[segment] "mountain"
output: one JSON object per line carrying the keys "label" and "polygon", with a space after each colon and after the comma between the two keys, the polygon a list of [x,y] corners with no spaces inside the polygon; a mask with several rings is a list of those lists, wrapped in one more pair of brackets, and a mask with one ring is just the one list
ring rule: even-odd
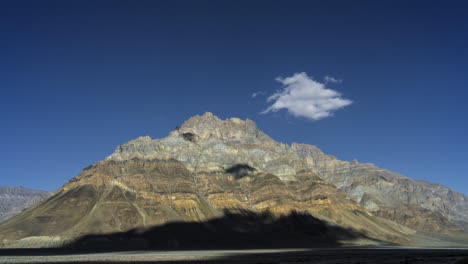
{"label": "mountain", "polygon": [[50,197],[54,193],[45,191],[35,190],[19,187],[0,186],[0,223],[18,214],[22,211]]}
{"label": "mountain", "polygon": [[110,156],[86,168],[62,187],[47,201],[5,222],[0,225],[0,242],[5,246],[49,246],[58,245],[84,235],[117,232],[126,232],[135,228],[148,228],[173,222],[204,222],[222,217],[226,211],[249,210],[260,212],[267,210],[277,216],[298,212],[306,212],[318,219],[359,233],[370,239],[409,245],[415,242],[413,238],[425,232],[451,236],[462,232],[468,221],[468,197],[442,186],[414,180],[393,172],[378,168],[371,164],[341,161],[324,153],[314,146],[294,143],[290,145],[277,142],[258,129],[254,121],[235,118],[222,120],[210,113],[191,118],[164,138],[160,139],[141,137],[118,146]]}

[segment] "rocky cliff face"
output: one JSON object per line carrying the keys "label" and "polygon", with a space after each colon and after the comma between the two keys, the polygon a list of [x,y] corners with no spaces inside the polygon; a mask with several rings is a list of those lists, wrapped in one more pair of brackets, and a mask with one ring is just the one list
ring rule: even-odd
{"label": "rocky cliff face", "polygon": [[320,219],[364,233],[371,238],[405,244],[409,243],[409,238],[416,230],[451,234],[460,231],[468,218],[461,210],[467,207],[466,197],[442,186],[413,180],[398,174],[367,164],[341,161],[323,153],[315,146],[300,144],[287,145],[275,141],[258,129],[253,121],[234,118],[222,120],[210,113],[191,118],[165,138],[159,139],[141,137],[120,146],[106,159],[90,166],[66,184],[47,202],[23,213],[0,225],[0,240],[3,245],[33,245],[47,241],[67,240],[84,234],[123,231],[138,227],[143,228],[173,221],[202,221],[221,216],[224,210],[248,209],[256,211],[268,210],[277,215],[287,214],[293,211],[305,211]]}
{"label": "rocky cliff face", "polygon": [[44,200],[52,195],[52,192],[43,191],[37,190],[33,190],[25,188],[20,187],[16,187],[0,186],[0,223],[18,214],[24,210]]}

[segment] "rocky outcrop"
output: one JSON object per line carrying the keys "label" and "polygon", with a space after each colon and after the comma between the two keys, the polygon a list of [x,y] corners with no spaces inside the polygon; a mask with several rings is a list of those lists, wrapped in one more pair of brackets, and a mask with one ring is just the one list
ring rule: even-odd
{"label": "rocky outcrop", "polygon": [[466,197],[443,186],[412,180],[404,176],[368,164],[340,161],[332,156],[326,155],[315,146],[294,143],[290,145],[277,142],[258,129],[254,121],[235,118],[222,120],[210,113],[191,118],[164,138],[160,139],[141,137],[117,147],[109,157],[88,167],[62,187],[57,193],[46,202],[11,219],[0,225],[0,242],[5,246],[29,244],[49,237],[56,241],[67,241],[85,234],[99,234],[119,231],[124,232],[134,228],[144,228],[176,221],[205,221],[219,217],[227,210],[247,209],[259,212],[268,210],[276,215],[285,215],[295,211],[306,212],[333,225],[338,225],[356,231],[374,239],[404,244],[408,243],[415,230],[448,234],[460,231],[467,218],[464,212],[456,211],[467,207]]}
{"label": "rocky outcrop", "polygon": [[0,223],[18,214],[24,210],[44,200],[52,195],[54,193],[45,191],[35,190],[19,187],[0,186]]}

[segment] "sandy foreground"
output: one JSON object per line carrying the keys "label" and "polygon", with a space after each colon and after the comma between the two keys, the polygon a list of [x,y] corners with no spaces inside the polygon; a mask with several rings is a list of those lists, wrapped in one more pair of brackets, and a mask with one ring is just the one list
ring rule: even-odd
{"label": "sandy foreground", "polygon": [[208,250],[186,251],[132,251],[91,253],[93,252],[60,252],[54,251],[0,250],[0,263],[321,263],[325,264],[338,263],[425,263],[461,263],[463,258],[468,258],[468,249],[400,248],[335,248],[333,249],[293,249],[241,250]]}

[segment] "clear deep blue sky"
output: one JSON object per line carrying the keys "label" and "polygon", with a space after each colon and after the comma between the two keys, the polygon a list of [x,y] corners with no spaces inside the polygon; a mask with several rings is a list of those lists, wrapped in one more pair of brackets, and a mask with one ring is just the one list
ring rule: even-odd
{"label": "clear deep blue sky", "polygon": [[[116,146],[139,136],[164,137],[175,127],[191,116],[210,111],[222,118],[236,117],[253,119],[264,132],[284,143],[298,142],[316,145],[326,152],[344,160],[357,159],[361,162],[369,162],[414,178],[437,182],[468,194],[468,106],[466,102],[468,95],[468,21],[466,1],[11,1],[1,1],[0,6],[0,142],[0,184],[50,190],[57,189],[87,166],[106,157]],[[317,121],[294,117],[284,110],[274,113],[258,114],[269,106],[265,98],[282,87],[275,79],[279,76],[287,77],[299,72],[305,72],[319,81],[328,75],[344,81],[328,86],[354,102],[331,116]],[[266,93],[252,99],[251,94],[258,91]]]}

